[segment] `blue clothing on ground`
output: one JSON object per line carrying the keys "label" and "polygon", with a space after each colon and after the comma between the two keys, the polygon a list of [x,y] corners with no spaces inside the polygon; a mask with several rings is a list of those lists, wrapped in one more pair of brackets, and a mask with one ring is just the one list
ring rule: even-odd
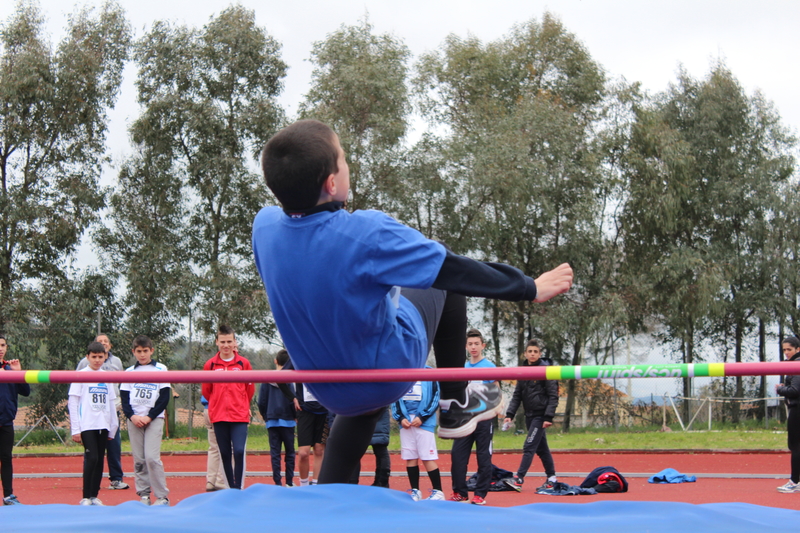
{"label": "blue clothing on ground", "polygon": [[[428,341],[423,322],[416,308],[393,287],[429,289],[436,279],[446,255],[445,247],[378,211],[326,211],[299,218],[288,217],[280,207],[266,207],[255,217],[252,240],[256,265],[265,286],[274,318],[295,368],[299,370],[339,369],[422,368],[428,355]],[[410,383],[323,383],[305,384],[322,404],[335,413],[348,416],[363,414],[388,405],[400,398],[408,390]]]}
{"label": "blue clothing on ground", "polygon": [[672,468],[667,468],[656,474],[648,479],[648,483],[673,483],[696,482],[696,476],[691,476],[683,474]]}

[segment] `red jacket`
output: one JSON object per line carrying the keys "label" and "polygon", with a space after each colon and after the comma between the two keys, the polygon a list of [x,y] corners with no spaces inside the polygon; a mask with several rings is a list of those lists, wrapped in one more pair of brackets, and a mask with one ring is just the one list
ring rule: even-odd
{"label": "red jacket", "polygon": [[[208,401],[208,414],[211,422],[250,422],[250,405],[255,389],[254,383],[202,383],[202,394]],[[225,362],[220,356],[219,352],[205,363],[204,370],[217,371],[231,371],[252,370],[252,366],[248,360],[234,351],[234,359]]]}

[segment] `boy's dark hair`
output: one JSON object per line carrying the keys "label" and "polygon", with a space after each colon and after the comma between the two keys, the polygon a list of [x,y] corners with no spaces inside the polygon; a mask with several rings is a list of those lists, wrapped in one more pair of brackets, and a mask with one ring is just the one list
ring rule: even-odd
{"label": "boy's dark hair", "polygon": [[100,342],[92,341],[87,348],[87,355],[93,353],[100,353],[105,354],[106,352],[105,348]]}
{"label": "boy's dark hair", "polygon": [[138,347],[145,348],[154,349],[153,345],[152,340],[148,337],[144,335],[138,335],[133,339],[132,346],[132,350]]}
{"label": "boy's dark hair", "polygon": [[539,339],[534,338],[534,339],[529,340],[526,344],[526,349],[529,347],[533,346],[539,348],[541,351],[543,348],[543,342]]}
{"label": "boy's dark hair", "polygon": [[316,120],[300,120],[280,131],[269,140],[262,151],[261,164],[265,179],[267,185],[284,208],[301,210],[314,207],[318,203],[324,181],[332,174],[338,172],[338,150],[334,143],[335,134],[330,127]]}
{"label": "boy's dark hair", "polygon": [[218,329],[216,335],[218,339],[219,335],[234,335],[235,338],[235,333],[233,329],[229,326],[222,324],[218,326]]}
{"label": "boy's dark hair", "polygon": [[277,352],[275,359],[278,365],[283,366],[285,366],[289,359],[289,355],[287,350],[283,349],[282,349]]}
{"label": "boy's dark hair", "polygon": [[478,329],[472,328],[468,330],[466,335],[467,339],[476,337],[480,338],[481,342],[485,344],[485,341],[482,334]]}
{"label": "boy's dark hair", "polygon": [[783,340],[781,344],[788,344],[794,348],[796,348],[794,349],[800,348],[800,338],[799,340],[797,336],[791,336],[784,339]]}

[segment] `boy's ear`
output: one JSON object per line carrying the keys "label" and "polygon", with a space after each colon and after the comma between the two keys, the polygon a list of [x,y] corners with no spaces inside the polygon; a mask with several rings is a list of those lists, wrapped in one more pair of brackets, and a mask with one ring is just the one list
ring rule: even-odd
{"label": "boy's ear", "polygon": [[337,191],[336,183],[334,178],[334,174],[330,174],[323,184],[322,191],[323,195],[330,195],[330,196],[334,195]]}

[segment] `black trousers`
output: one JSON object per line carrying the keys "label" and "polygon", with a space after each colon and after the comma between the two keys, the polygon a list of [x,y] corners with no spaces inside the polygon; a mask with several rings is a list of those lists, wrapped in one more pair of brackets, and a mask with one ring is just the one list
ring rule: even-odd
{"label": "black trousers", "polygon": [[523,448],[523,454],[517,474],[520,478],[524,478],[530,468],[534,453],[540,457],[546,477],[555,476],[555,467],[552,455],[547,442],[546,431],[542,426],[544,421],[544,417],[526,417],[526,425],[528,429],[528,433]]}
{"label": "black trousers", "polygon": [[295,462],[296,455],[294,445],[295,436],[294,427],[270,427],[268,430],[272,468],[273,474],[273,480],[276,485],[281,485],[281,447],[285,452],[285,478],[287,486],[292,486],[293,482]]}
{"label": "black trousers", "polygon": [[470,456],[474,443],[478,467],[477,471],[478,477],[474,494],[481,497],[485,497],[490,487],[492,472],[492,441],[493,431],[492,420],[479,421],[474,432],[470,435],[454,440],[451,453],[451,476],[453,491],[466,498],[468,494],[466,476]]}
{"label": "black trousers", "polygon": [[103,473],[103,466],[106,448],[108,441],[108,430],[90,430],[81,432],[81,440],[84,447],[83,494],[83,498],[96,498],[99,493],[101,480]]}
{"label": "black trousers", "polygon": [[0,478],[2,478],[3,496],[7,497],[13,494],[13,478],[12,453],[15,435],[14,431],[13,420],[11,425],[0,427]]}
{"label": "black trousers", "polygon": [[788,411],[787,425],[788,441],[788,447],[791,453],[791,480],[795,483],[800,482],[800,406],[798,407],[790,407]]}
{"label": "black trousers", "polygon": [[[425,324],[429,348],[433,346],[437,368],[463,368],[465,360],[467,309],[465,296],[434,289],[419,290],[403,288],[401,292],[417,309]],[[337,416],[331,429],[326,448],[325,459],[318,480],[319,484],[332,483],[347,483],[358,466],[363,455],[370,444],[377,423],[383,414],[385,407],[370,413],[354,416]],[[441,382],[440,387],[441,398],[457,398],[463,395],[467,382]]]}

